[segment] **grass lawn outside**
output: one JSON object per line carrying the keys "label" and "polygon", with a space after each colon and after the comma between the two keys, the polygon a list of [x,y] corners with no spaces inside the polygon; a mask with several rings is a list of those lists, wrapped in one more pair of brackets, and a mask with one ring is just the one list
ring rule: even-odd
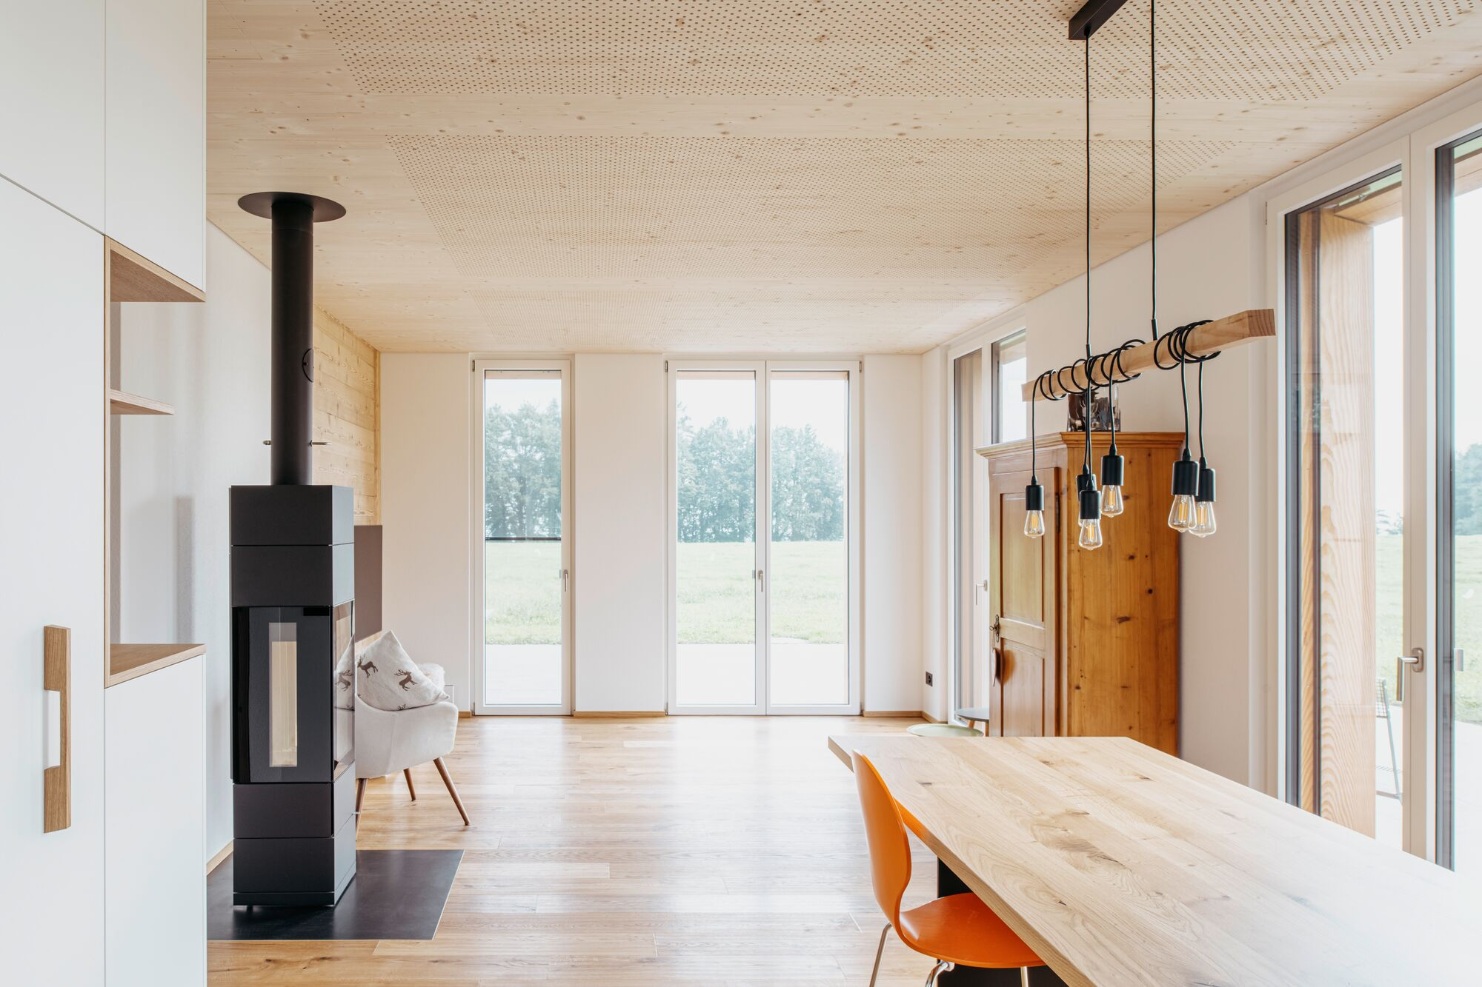
{"label": "grass lawn outside", "polygon": [[[750,543],[682,543],[677,546],[678,631],[680,644],[738,644],[754,642],[755,615],[753,590],[754,546]],[[847,547],[844,541],[828,542],[774,542],[766,589],[772,601],[772,637],[816,643],[843,643],[847,635]],[[560,542],[486,542],[486,644],[555,644],[560,642]]]}

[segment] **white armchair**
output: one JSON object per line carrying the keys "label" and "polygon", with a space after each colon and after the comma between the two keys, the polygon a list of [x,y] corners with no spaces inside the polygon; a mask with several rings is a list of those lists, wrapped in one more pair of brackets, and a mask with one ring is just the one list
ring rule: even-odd
{"label": "white armchair", "polygon": [[[399,711],[383,710],[369,705],[357,697],[355,703],[355,762],[357,778],[356,809],[360,809],[367,779],[404,772],[412,799],[416,799],[410,768],[431,761],[435,765],[466,826],[471,823],[442,758],[454,748],[459,709],[450,700]],[[419,666],[441,691],[445,681],[444,668],[433,664],[423,664]]]}

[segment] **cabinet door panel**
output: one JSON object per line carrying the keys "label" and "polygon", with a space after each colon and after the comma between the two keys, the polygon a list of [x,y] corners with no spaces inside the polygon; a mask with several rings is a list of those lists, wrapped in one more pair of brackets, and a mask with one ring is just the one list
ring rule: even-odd
{"label": "cabinet door panel", "polygon": [[1045,473],[1047,535],[1033,540],[1024,535],[1024,489],[1030,478],[1027,472],[998,473],[990,479],[993,523],[990,551],[990,599],[993,615],[996,677],[990,690],[990,734],[998,736],[1037,736],[1055,733],[1055,669],[1051,657],[1054,653],[1053,599],[1055,563],[1059,533],[1055,493],[1058,471],[1051,469]]}
{"label": "cabinet door panel", "polygon": [[1019,737],[1028,736],[1044,736],[1054,734],[1046,701],[1046,662],[1044,656],[1026,648],[1004,648],[1002,660],[1002,691],[1001,736]]}
{"label": "cabinet door panel", "polygon": [[[0,421],[4,421],[5,474],[0,483],[0,664],[5,668],[6,686],[0,690],[0,864],[0,951],[4,982],[32,987],[103,984],[104,725],[104,494],[103,247],[101,235],[15,186],[0,181],[0,336],[9,372],[0,393]],[[71,628],[70,709],[71,827],[43,834],[43,626],[52,624]]]}
{"label": "cabinet door panel", "polygon": [[99,230],[104,223],[104,0],[6,0],[0,7],[0,120],[0,174]]}
{"label": "cabinet door panel", "polygon": [[203,987],[206,981],[205,792],[203,660],[198,657],[107,689],[107,957],[108,987]]}
{"label": "cabinet door panel", "polygon": [[107,11],[107,201],[105,233],[197,287],[204,287],[204,5],[201,0],[109,0]]}

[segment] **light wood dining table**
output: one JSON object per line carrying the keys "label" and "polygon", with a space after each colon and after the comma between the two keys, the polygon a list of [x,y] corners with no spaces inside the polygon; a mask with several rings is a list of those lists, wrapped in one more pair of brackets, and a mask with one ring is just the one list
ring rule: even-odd
{"label": "light wood dining table", "polygon": [[1254,985],[1482,985],[1482,888],[1457,874],[1137,742],[1122,738],[929,738],[847,734],[828,738],[830,749],[848,765],[855,749],[874,762],[915,834],[1044,959],[1068,985],[1250,987]]}

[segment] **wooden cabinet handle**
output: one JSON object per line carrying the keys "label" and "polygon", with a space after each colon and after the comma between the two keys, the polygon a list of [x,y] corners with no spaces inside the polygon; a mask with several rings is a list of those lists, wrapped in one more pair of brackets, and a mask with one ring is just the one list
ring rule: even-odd
{"label": "wooden cabinet handle", "polygon": [[[43,690],[60,694],[56,706],[57,724],[48,724],[48,737],[53,729],[59,730],[57,763],[44,769],[43,775],[44,797],[44,832],[49,833],[69,828],[71,823],[70,748],[70,628],[49,625],[44,628],[44,651]],[[48,738],[48,762],[52,744]]]}

